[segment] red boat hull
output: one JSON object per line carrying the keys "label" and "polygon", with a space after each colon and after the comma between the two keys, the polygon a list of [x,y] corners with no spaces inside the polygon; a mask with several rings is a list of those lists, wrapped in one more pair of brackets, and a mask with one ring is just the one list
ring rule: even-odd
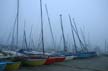
{"label": "red boat hull", "polygon": [[65,59],[65,57],[54,57],[56,58],[55,61],[56,62],[63,62]]}
{"label": "red boat hull", "polygon": [[55,63],[56,58],[54,57],[48,57],[48,58],[45,63],[45,65],[51,64]]}

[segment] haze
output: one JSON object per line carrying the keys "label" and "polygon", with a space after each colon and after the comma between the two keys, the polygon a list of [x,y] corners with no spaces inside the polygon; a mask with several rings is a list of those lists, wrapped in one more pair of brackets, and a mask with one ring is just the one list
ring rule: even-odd
{"label": "haze", "polygon": [[[62,14],[63,16],[63,24],[65,32],[65,36],[67,40],[67,43],[68,41],[70,45],[73,40],[72,41],[71,29],[68,17],[68,14],[70,14],[73,19],[74,17],[77,24],[79,30],[81,33],[80,29],[81,27],[84,32],[87,42],[89,39],[90,44],[94,45],[99,46],[102,48],[104,48],[104,41],[107,40],[108,40],[108,4],[108,0],[43,0],[43,11],[44,29],[44,40],[46,45],[50,45],[51,37],[50,31],[49,27],[46,13],[45,8],[45,4],[47,4],[48,9],[52,27],[55,39],[57,44],[59,44],[59,43],[61,36],[60,21],[59,14]],[[19,29],[19,43],[21,43],[20,41],[22,41],[22,35],[23,31],[24,21],[26,22],[26,28],[27,38],[29,38],[30,31],[31,29],[32,24],[33,26],[33,37],[36,44],[39,42],[41,24],[40,23],[40,4],[39,0],[20,0],[20,11]],[[0,0],[0,43],[3,44],[9,43],[9,41],[7,41],[9,34],[12,30],[14,21],[16,16],[17,2],[17,0]]]}

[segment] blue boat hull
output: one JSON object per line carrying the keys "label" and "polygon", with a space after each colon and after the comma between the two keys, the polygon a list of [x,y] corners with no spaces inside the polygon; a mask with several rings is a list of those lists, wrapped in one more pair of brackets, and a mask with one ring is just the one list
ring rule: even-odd
{"label": "blue boat hull", "polygon": [[89,58],[97,56],[96,52],[90,51],[92,52],[88,51],[90,52],[83,52],[71,53],[67,52],[69,53],[63,52],[60,53],[66,56],[74,56],[74,58],[83,58],[81,59],[85,58]]}
{"label": "blue boat hull", "polygon": [[6,63],[0,62],[0,71],[4,71],[6,66]]}
{"label": "blue boat hull", "polygon": [[84,52],[80,53],[73,54],[76,55],[77,58],[88,58],[97,56],[96,52]]}

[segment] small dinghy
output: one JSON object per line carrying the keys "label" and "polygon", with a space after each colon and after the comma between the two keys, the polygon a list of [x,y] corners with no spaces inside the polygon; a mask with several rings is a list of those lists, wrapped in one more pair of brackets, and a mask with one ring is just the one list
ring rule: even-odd
{"label": "small dinghy", "polygon": [[18,70],[21,64],[21,62],[17,61],[19,62],[15,61],[13,61],[17,56],[15,55],[17,54],[11,53],[15,51],[5,51],[7,50],[3,51],[3,52],[5,55],[0,56],[1,61],[2,61],[6,64],[6,68],[4,68],[8,71]]}
{"label": "small dinghy", "polygon": [[21,57],[19,59],[22,63],[22,65],[27,66],[36,66],[43,65],[45,62],[47,58],[47,57],[44,56],[40,53],[35,51],[29,50],[28,50],[24,49],[26,50],[22,49],[18,52],[23,54],[27,56]]}
{"label": "small dinghy", "polygon": [[63,62],[65,59],[65,57],[60,55],[56,53],[47,53],[48,57],[47,62],[46,60],[45,64],[52,64],[56,62]]}
{"label": "small dinghy", "polygon": [[6,66],[6,63],[2,62],[0,62],[0,71],[4,71]]}
{"label": "small dinghy", "polygon": [[55,63],[55,60],[56,58],[52,56],[49,56],[45,62],[44,64],[47,65]]}
{"label": "small dinghy", "polygon": [[24,59],[22,62],[23,65],[26,66],[33,66],[31,67],[35,66],[39,66],[44,64],[46,60],[46,59],[39,58],[41,59],[37,58],[33,59],[34,58],[27,58],[29,59]]}
{"label": "small dinghy", "polygon": [[56,58],[55,62],[62,62],[66,59],[65,58],[64,56],[57,56],[54,58]]}
{"label": "small dinghy", "polygon": [[55,62],[63,62],[65,60],[65,56],[58,53],[54,53],[53,55],[55,58]]}
{"label": "small dinghy", "polygon": [[53,54],[51,53],[45,53],[45,56],[47,56],[47,58],[44,64],[47,65],[55,63],[55,57],[51,55]]}
{"label": "small dinghy", "polygon": [[6,71],[13,71],[18,70],[21,64],[21,62],[3,62],[6,63],[6,69],[5,67]]}
{"label": "small dinghy", "polygon": [[7,71],[9,71],[18,70],[20,66],[21,62],[13,62],[12,59],[14,59],[15,56],[13,55],[11,56],[7,51],[5,52],[4,50],[2,54],[1,52],[0,59],[1,62],[6,64],[5,69]]}

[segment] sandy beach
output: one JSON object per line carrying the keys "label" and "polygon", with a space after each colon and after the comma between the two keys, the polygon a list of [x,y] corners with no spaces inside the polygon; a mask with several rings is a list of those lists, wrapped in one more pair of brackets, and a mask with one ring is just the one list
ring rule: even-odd
{"label": "sandy beach", "polygon": [[97,57],[88,59],[77,59],[63,62],[51,64],[52,65],[45,65],[34,67],[22,67],[17,71],[108,71],[108,57],[100,56],[101,57]]}

